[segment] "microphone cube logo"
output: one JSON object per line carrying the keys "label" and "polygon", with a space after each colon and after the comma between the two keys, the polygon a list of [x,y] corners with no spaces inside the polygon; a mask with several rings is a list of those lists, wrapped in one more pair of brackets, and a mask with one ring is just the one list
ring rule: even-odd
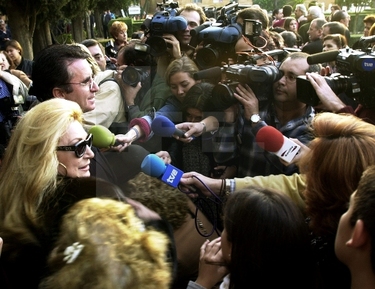
{"label": "microphone cube logo", "polygon": [[175,188],[177,187],[182,177],[183,173],[182,171],[170,165],[167,165],[166,169],[161,179],[166,183],[171,186]]}

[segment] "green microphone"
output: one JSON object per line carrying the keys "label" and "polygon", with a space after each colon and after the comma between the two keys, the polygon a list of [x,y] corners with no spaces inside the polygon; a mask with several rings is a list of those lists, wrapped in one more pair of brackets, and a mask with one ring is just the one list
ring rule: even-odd
{"label": "green microphone", "polygon": [[93,135],[93,144],[95,147],[102,148],[106,148],[115,145],[116,141],[115,135],[107,128],[101,125],[96,125],[92,127],[91,128],[88,133]]}

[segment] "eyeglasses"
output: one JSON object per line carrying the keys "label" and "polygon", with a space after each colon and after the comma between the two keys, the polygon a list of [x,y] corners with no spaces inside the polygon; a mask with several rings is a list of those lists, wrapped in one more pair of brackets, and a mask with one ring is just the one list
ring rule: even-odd
{"label": "eyeglasses", "polygon": [[95,82],[93,78],[91,76],[90,79],[88,81],[82,82],[77,82],[63,83],[66,84],[74,84],[84,86],[89,86],[89,90],[92,90]]}
{"label": "eyeglasses", "polygon": [[59,151],[74,151],[77,158],[81,158],[85,154],[87,146],[90,148],[92,147],[92,134],[89,134],[86,140],[82,140],[76,143],[75,145],[71,146],[57,146],[56,150]]}

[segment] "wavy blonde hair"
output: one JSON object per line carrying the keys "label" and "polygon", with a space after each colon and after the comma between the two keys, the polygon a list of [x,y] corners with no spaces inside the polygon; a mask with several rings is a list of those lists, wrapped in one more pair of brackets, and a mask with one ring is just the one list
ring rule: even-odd
{"label": "wavy blonde hair", "polygon": [[60,137],[65,134],[71,123],[78,121],[82,124],[82,111],[77,103],[63,99],[55,98],[39,104],[27,112],[23,118],[19,121],[12,135],[4,157],[0,174],[0,235],[5,239],[9,236],[19,235],[18,240],[24,242],[37,242],[31,230],[39,227],[38,220],[38,209],[45,196],[54,192],[57,185],[58,166],[59,162],[57,157],[56,150]]}
{"label": "wavy blonde hair", "polygon": [[[40,288],[47,289],[68,288],[72,289],[85,288],[97,289],[101,288],[112,289],[123,289],[127,288],[138,289],[159,289],[168,288],[171,281],[170,265],[166,262],[166,256],[168,240],[164,234],[151,229],[145,229],[143,223],[135,214],[133,209],[130,205],[115,200],[92,198],[83,200],[73,205],[63,217],[60,234],[55,248],[51,253],[47,263],[52,274],[43,281]],[[78,257],[72,263],[68,264],[64,261],[64,250],[77,241],[84,246]]]}
{"label": "wavy blonde hair", "polygon": [[309,146],[311,150],[301,161],[300,168],[302,173],[306,174],[306,186],[305,194],[307,215],[311,217],[310,226],[314,233],[322,235],[329,234],[335,234],[337,229],[340,217],[346,211],[350,196],[357,187],[362,174],[368,166],[375,165],[375,127],[372,125],[352,115],[337,114],[325,112],[317,115],[312,122],[312,131],[315,137],[311,142]]}

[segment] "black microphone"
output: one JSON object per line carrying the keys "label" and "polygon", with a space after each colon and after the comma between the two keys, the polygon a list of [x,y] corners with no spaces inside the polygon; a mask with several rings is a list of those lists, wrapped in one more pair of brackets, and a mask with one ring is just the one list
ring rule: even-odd
{"label": "black microphone", "polygon": [[311,55],[307,57],[307,61],[309,65],[315,64],[319,64],[321,63],[335,61],[340,52],[341,51],[335,50],[334,51],[330,51],[322,52]]}
{"label": "black microphone", "polygon": [[217,66],[202,70],[194,73],[193,76],[195,80],[210,79],[212,79],[221,78],[222,68],[218,66]]}
{"label": "black microphone", "polygon": [[185,137],[185,132],[181,130],[176,128],[174,123],[171,120],[164,116],[157,116],[152,122],[151,127],[152,131],[157,135],[164,137],[173,137],[171,136]]}

